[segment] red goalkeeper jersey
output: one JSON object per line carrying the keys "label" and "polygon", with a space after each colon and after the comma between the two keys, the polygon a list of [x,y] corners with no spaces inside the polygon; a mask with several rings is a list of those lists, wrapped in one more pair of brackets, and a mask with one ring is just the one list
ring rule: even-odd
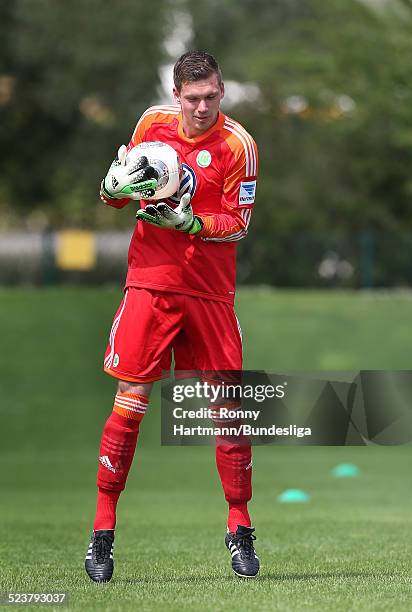
{"label": "red goalkeeper jersey", "polygon": [[[142,116],[138,122],[129,144],[129,149],[141,142],[158,140],[171,145],[179,154],[183,170],[178,194],[169,200],[177,205],[181,196],[188,191],[191,195],[194,214],[203,220],[203,228],[197,235],[189,235],[176,230],[162,229],[141,221],[137,224],[130,243],[126,287],[132,286],[185,294],[221,301],[233,304],[236,280],[236,243],[246,235],[255,199],[257,168],[257,148],[253,139],[241,125],[220,112],[216,123],[206,132],[198,137],[188,138],[183,131],[180,106],[152,106]],[[129,203],[128,199],[109,200],[101,195],[102,199],[108,204],[120,208]],[[141,200],[141,207],[145,206],[148,202]]]}

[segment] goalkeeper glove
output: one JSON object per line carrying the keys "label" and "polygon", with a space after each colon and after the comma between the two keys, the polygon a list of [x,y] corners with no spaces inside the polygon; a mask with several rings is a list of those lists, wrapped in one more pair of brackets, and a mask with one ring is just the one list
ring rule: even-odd
{"label": "goalkeeper glove", "polygon": [[173,229],[190,234],[197,234],[203,227],[203,223],[201,219],[193,214],[191,203],[191,196],[187,193],[183,195],[177,208],[173,209],[164,202],[156,204],[149,204],[144,208],[137,211],[136,218],[166,229]]}
{"label": "goalkeeper glove", "polygon": [[143,156],[134,161],[132,164],[126,164],[127,149],[124,144],[119,148],[117,157],[113,162],[104,180],[102,181],[101,188],[103,195],[111,199],[116,199],[128,197],[133,200],[149,198],[154,195],[157,184],[158,173],[153,167],[149,165],[147,157]]}

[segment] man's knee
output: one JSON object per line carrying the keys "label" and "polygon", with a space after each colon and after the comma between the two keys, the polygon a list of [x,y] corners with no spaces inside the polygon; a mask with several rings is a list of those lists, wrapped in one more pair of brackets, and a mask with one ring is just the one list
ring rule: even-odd
{"label": "man's knee", "polygon": [[115,397],[113,411],[119,415],[128,419],[140,422],[143,418],[147,409],[149,402],[149,397],[152,386],[152,383],[135,383],[119,380],[118,383],[118,389]]}
{"label": "man's knee", "polygon": [[153,385],[153,383],[137,383],[120,380],[118,382],[118,393],[127,393],[137,395],[141,395],[149,398]]}

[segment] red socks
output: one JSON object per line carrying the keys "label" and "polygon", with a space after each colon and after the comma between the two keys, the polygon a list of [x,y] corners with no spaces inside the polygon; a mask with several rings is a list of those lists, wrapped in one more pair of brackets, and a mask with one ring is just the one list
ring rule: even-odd
{"label": "red socks", "polygon": [[129,393],[117,393],[116,395],[113,411],[106,422],[101,440],[99,458],[100,464],[97,477],[98,493],[96,515],[94,525],[94,530],[109,529],[114,529],[116,522],[116,508],[118,499],[125,486],[127,477],[133,460],[138,436],[140,423],[145,413],[148,403],[148,397]]}
{"label": "red socks", "polygon": [[236,532],[238,525],[241,525],[246,527],[250,527],[251,525],[250,517],[248,511],[247,504],[233,504],[229,502],[228,523],[228,530],[231,532]]}
{"label": "red socks", "polygon": [[[226,500],[229,504],[228,521],[228,528],[230,532],[236,532],[238,524],[249,527],[251,523],[247,505],[252,496],[252,464],[250,440],[246,436],[242,435],[238,437],[230,436],[216,436],[216,462]],[[219,407],[211,407],[215,413],[213,419],[214,423],[220,427],[225,426],[238,428],[242,423],[240,419],[220,418]],[[239,406],[228,406],[233,410]]]}
{"label": "red socks", "polygon": [[[113,411],[106,422],[101,441],[99,459],[100,463],[97,479],[98,490],[96,516],[93,530],[114,529],[116,524],[116,507],[121,492],[124,488],[133,459],[141,421],[148,405],[148,398],[145,396],[127,393],[116,393]],[[228,523],[228,530],[235,533],[238,525],[250,526],[250,519],[246,503],[251,499],[252,493],[251,477],[252,473],[251,448],[246,438],[231,441],[219,436],[216,441],[216,462],[226,500],[229,504]]]}
{"label": "red socks", "polygon": [[116,521],[116,507],[121,492],[115,492],[109,491],[99,488],[97,498],[96,514],[93,531],[115,529]]}
{"label": "red socks", "polygon": [[216,446],[216,462],[226,500],[229,504],[228,523],[228,530],[235,533],[238,525],[250,526],[250,519],[247,508],[247,502],[252,498],[252,489],[251,478],[252,474],[251,447],[238,444],[219,443]]}

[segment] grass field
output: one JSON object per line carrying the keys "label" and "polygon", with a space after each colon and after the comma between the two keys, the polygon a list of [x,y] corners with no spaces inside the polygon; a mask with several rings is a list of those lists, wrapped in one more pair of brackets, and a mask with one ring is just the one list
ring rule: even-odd
{"label": "grass field", "polygon": [[[229,556],[223,544],[226,510],[211,448],[168,448],[159,446],[159,395],[157,389],[144,423],[135,462],[118,512],[115,579],[108,585],[91,584],[82,569],[94,511],[97,446],[104,420],[111,409],[115,383],[101,372],[102,353],[120,292],[108,289],[57,288],[45,290],[13,289],[0,291],[0,314],[3,324],[0,370],[2,431],[1,460],[0,551],[0,591],[69,592],[69,610],[408,610],[411,606],[411,448],[399,447],[335,448],[259,447],[254,450],[254,496],[251,509],[257,529],[257,549],[263,565],[259,580],[243,582],[231,575]],[[411,293],[368,294],[323,292],[281,292],[258,288],[239,291],[237,310],[244,332],[246,367],[257,369],[409,369],[412,342],[411,313]],[[277,503],[277,494],[289,487],[303,488],[312,496],[308,504],[285,505]],[[361,468],[360,478],[335,480],[330,471],[338,463],[351,461]]]}

